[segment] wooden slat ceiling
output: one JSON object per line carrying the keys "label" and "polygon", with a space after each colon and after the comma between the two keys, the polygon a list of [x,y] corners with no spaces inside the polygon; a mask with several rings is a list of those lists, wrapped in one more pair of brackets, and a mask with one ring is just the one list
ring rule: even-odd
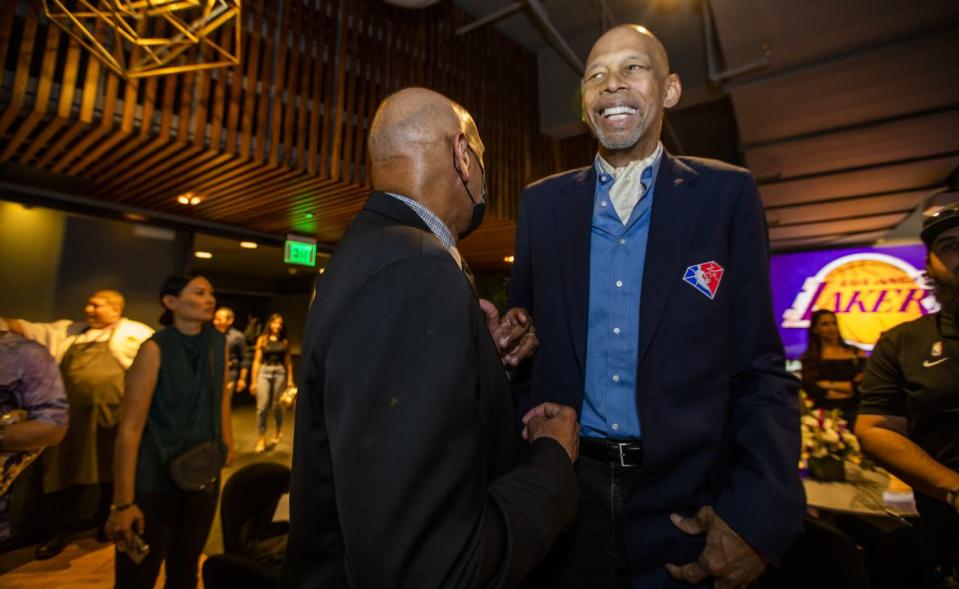
{"label": "wooden slat ceiling", "polygon": [[[471,264],[480,269],[507,269],[504,257],[512,253],[516,201],[524,184],[589,156],[581,141],[557,142],[538,133],[536,57],[490,28],[457,38],[452,31],[468,17],[448,2],[427,10],[401,10],[375,0],[256,0],[244,2],[242,62],[239,67],[125,81],[99,65],[77,42],[46,22],[35,3],[20,0],[4,2],[0,11],[0,63],[7,73],[0,88],[0,164],[65,175],[93,188],[84,196],[156,212],[178,214],[274,234],[293,232],[316,236],[321,242],[336,242],[369,193],[365,138],[375,107],[383,97],[404,86],[425,84],[462,103],[475,117],[488,152],[490,220],[461,247]],[[177,204],[176,196],[190,192],[203,200],[195,207]],[[220,43],[231,43],[230,30],[216,32]]]}
{"label": "wooden slat ceiling", "polygon": [[726,87],[733,101],[746,162],[757,178],[770,225],[770,240],[774,249],[819,247],[845,243],[867,243],[883,237],[947,180],[959,166],[959,3],[949,0],[893,0],[877,4],[869,0],[810,0],[799,3],[786,0],[711,0],[726,65],[732,68],[755,60],[769,50],[770,66],[751,75],[730,81]]}
{"label": "wooden slat ceiling", "polygon": [[846,198],[915,191],[932,188],[940,184],[947,175],[959,165],[959,154],[925,159],[897,161],[882,161],[874,165],[848,169],[832,170],[826,173],[794,176],[760,182],[760,190],[768,212],[772,215],[776,208],[783,205],[816,204],[833,201],[843,202]]}
{"label": "wooden slat ceiling", "polygon": [[[106,70],[70,37],[47,25],[33,1],[10,0],[0,5],[0,166],[76,179],[77,195],[160,213],[183,215],[272,234],[303,233],[334,244],[369,194],[365,152],[366,130],[377,103],[391,91],[414,84],[431,86],[464,104],[476,117],[489,154],[490,218],[461,248],[476,269],[504,269],[513,248],[513,220],[521,187],[537,178],[590,161],[596,144],[584,136],[557,142],[538,133],[536,56],[488,27],[457,38],[454,29],[472,19],[448,1],[425,10],[399,10],[377,0],[252,0],[244,3],[243,61],[238,67],[125,82]],[[866,243],[884,236],[959,167],[959,1],[923,0],[921,9],[911,0],[870,1],[710,0],[726,67],[734,68],[771,51],[768,68],[727,82],[746,162],[759,181],[774,249],[820,247],[843,243]],[[176,196],[190,192],[203,198],[195,208],[177,204]],[[218,32],[220,42],[229,43],[230,30]]]}

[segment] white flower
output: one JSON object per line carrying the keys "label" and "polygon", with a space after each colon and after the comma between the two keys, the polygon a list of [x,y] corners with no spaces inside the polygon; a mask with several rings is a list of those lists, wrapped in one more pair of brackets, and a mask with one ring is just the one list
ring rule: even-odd
{"label": "white flower", "polygon": [[827,429],[823,432],[822,437],[825,442],[830,443],[836,443],[840,441],[839,435],[836,431]]}

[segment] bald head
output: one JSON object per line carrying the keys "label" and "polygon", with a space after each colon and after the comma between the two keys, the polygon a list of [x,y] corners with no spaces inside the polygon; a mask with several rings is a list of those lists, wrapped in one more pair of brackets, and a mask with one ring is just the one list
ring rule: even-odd
{"label": "bald head", "polygon": [[423,204],[444,221],[455,235],[468,224],[473,201],[471,191],[479,195],[482,188],[482,163],[484,148],[472,116],[460,105],[441,94],[425,88],[414,87],[401,90],[386,98],[379,106],[370,127],[368,146],[372,187],[376,191],[400,194]]}
{"label": "bald head", "polygon": [[587,69],[597,56],[629,48],[640,47],[644,49],[653,60],[655,69],[659,75],[664,76],[670,73],[667,53],[665,48],[656,36],[643,26],[635,24],[624,24],[612,28],[602,35],[594,44],[587,59]]}
{"label": "bald head", "polygon": [[429,153],[443,146],[447,146],[458,133],[475,134],[475,126],[469,114],[459,105],[442,95],[426,88],[408,88],[399,91],[385,99],[378,108],[371,126],[368,143],[370,156],[374,169],[374,189],[376,183],[375,176],[377,167],[399,163],[395,160],[417,161],[429,156]]}

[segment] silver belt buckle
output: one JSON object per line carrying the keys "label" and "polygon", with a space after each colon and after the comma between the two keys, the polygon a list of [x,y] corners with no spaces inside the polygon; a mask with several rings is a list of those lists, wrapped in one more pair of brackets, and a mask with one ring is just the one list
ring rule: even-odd
{"label": "silver belt buckle", "polygon": [[621,467],[626,468],[624,467],[632,466],[634,465],[627,465],[625,461],[624,448],[628,443],[621,442],[616,444],[619,452],[619,458]]}

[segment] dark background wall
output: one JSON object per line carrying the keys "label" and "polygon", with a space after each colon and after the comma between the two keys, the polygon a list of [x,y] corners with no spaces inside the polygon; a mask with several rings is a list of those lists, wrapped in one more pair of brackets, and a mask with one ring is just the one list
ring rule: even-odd
{"label": "dark background wall", "polygon": [[[83,306],[90,294],[99,289],[115,289],[123,293],[127,301],[124,316],[157,327],[161,310],[157,295],[164,277],[179,271],[196,271],[207,277],[214,287],[219,305],[231,306],[237,314],[236,327],[244,329],[250,315],[263,319],[274,311],[288,316],[290,336],[295,352],[299,352],[303,326],[312,288],[313,274],[279,278],[264,275],[262,268],[251,268],[248,274],[220,271],[217,264],[219,257],[201,266],[192,256],[194,238],[190,231],[168,229],[142,224],[77,215],[40,207],[26,207],[20,204],[0,200],[0,266],[4,279],[0,294],[0,315],[42,322],[64,319],[83,320]],[[277,252],[278,277],[287,274],[281,261],[282,248],[274,248]]]}
{"label": "dark background wall", "polygon": [[45,321],[51,320],[54,315],[54,296],[65,225],[66,215],[52,210],[26,207],[16,203],[0,201],[0,284],[0,316],[20,316]]}
{"label": "dark background wall", "polygon": [[0,316],[10,316],[43,322],[61,319],[83,319],[83,306],[91,293],[102,288],[118,289],[127,299],[126,316],[156,327],[159,314],[157,295],[162,280],[177,269],[189,236],[180,232],[129,223],[78,216],[39,207],[27,208],[19,204],[0,201],[0,265],[3,269],[4,284],[0,291]]}
{"label": "dark background wall", "polygon": [[82,317],[82,306],[91,292],[103,288],[113,288],[123,293],[127,301],[124,315],[155,327],[161,311],[157,296],[162,280],[178,270],[182,244],[186,237],[172,230],[160,229],[127,223],[74,216],[68,216],[65,228],[63,251],[61,255],[54,308],[56,317]]}

